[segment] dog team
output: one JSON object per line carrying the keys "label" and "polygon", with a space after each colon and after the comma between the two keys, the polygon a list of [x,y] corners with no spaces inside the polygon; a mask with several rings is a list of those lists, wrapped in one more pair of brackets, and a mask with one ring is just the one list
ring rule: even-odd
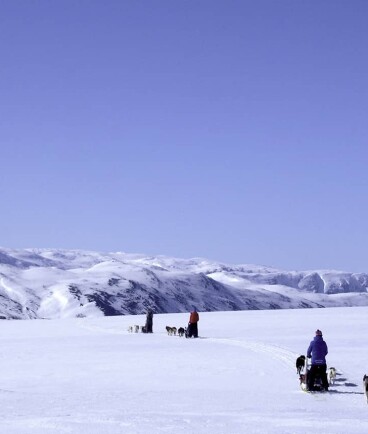
{"label": "dog team", "polygon": [[153,311],[150,309],[147,310],[146,318],[146,322],[144,326],[135,325],[133,326],[129,326],[128,328],[128,332],[131,333],[136,333],[140,332],[145,333],[153,333]]}
{"label": "dog team", "polygon": [[144,333],[145,331],[145,326],[133,325],[135,326],[129,326],[128,328],[128,332],[130,333],[134,333],[132,332],[137,333],[141,332]]}
{"label": "dog team", "polygon": [[[303,376],[302,371],[304,370],[305,366],[305,360],[306,358],[303,354],[296,359],[296,366],[297,374],[301,376]],[[327,378],[328,376],[328,383],[329,385],[333,385],[335,381],[337,372],[335,367],[330,367],[328,371]]]}
{"label": "dog team", "polygon": [[[197,338],[198,336],[198,327],[199,315],[195,307],[190,313],[188,327],[183,327],[175,328],[177,327],[166,326],[166,330],[169,336],[175,336],[177,335],[181,337],[185,335],[185,337],[190,338],[192,337]],[[151,309],[148,309],[146,317],[146,322],[145,326],[136,325],[132,325],[128,327],[128,332],[131,333],[140,333],[138,332],[147,333],[153,333],[153,313]]]}
{"label": "dog team", "polygon": [[175,327],[166,326],[166,330],[169,336],[174,336],[179,335],[177,336],[181,337],[187,334],[187,329],[182,327],[177,328]]}
{"label": "dog team", "polygon": [[[327,370],[326,357],[328,353],[327,343],[323,339],[323,335],[321,330],[317,329],[313,340],[311,341],[307,351],[307,357],[303,355],[299,356],[296,360],[296,370],[300,380],[300,384],[305,386],[305,390],[310,391],[328,391],[330,386],[335,384],[337,373],[336,367],[331,367]],[[166,331],[169,336],[175,336],[198,337],[198,327],[199,315],[195,308],[190,313],[189,323],[187,328],[182,327],[166,326]],[[128,332],[133,333],[152,333],[153,319],[153,315],[152,310],[148,309],[147,313],[145,326],[134,325],[128,327]],[[368,404],[368,375],[364,375],[363,379],[364,391]],[[315,381],[320,378],[320,384],[316,385]],[[309,366],[307,359],[312,359]]]}
{"label": "dog team", "polygon": [[307,359],[312,359],[308,370],[302,374],[302,371],[308,362],[306,361],[306,357],[303,355],[298,357],[296,361],[296,369],[300,379],[300,383],[304,385],[307,391],[328,391],[330,385],[334,384],[336,376],[336,369],[333,367],[330,368],[327,375],[327,369],[326,358],[328,351],[327,343],[324,341],[322,331],[318,329],[316,330],[314,339],[311,341],[307,351]]}
{"label": "dog team", "polygon": [[[178,328],[174,327],[166,326],[166,330],[169,336],[175,335],[173,336],[177,335],[181,337],[185,335],[187,332],[187,328],[180,327]],[[134,325],[133,327],[132,325],[128,327],[128,332],[131,333],[147,333],[146,330],[146,326]]]}
{"label": "dog team", "polygon": [[[324,391],[322,390],[328,391],[330,385],[334,385],[336,380],[337,372],[336,367],[330,367],[327,371],[326,356],[328,353],[328,348],[326,343],[323,339],[323,336],[321,330],[317,329],[314,339],[311,342],[307,351],[307,357],[303,355],[299,356],[296,360],[296,370],[300,380],[300,384],[305,386],[306,391],[317,391],[315,390]],[[364,375],[363,380],[364,391],[368,404],[368,375]],[[320,379],[319,385],[314,382],[318,379]],[[307,359],[311,359],[310,365],[308,365]]]}

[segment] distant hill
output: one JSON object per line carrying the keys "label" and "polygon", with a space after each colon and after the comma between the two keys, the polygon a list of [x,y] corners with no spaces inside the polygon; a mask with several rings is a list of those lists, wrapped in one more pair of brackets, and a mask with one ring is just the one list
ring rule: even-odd
{"label": "distant hill", "polygon": [[195,306],[200,311],[223,311],[269,309],[282,309],[368,305],[368,273],[353,273],[331,270],[295,271],[282,271],[274,268],[254,265],[232,265],[219,263],[200,258],[186,259],[123,253],[103,253],[87,251],[46,249],[12,249],[0,248],[0,317],[4,319],[54,318],[108,315],[143,314],[149,306],[157,313],[188,312]]}

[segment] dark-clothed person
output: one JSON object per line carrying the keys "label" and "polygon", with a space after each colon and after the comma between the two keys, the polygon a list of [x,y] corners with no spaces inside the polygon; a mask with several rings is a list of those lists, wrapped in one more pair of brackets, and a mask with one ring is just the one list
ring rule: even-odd
{"label": "dark-clothed person", "polygon": [[187,337],[191,338],[193,336],[194,338],[198,338],[198,325],[199,317],[198,313],[195,308],[194,308],[190,315],[187,333]]}
{"label": "dark-clothed person", "polygon": [[150,308],[147,312],[146,318],[146,322],[145,329],[146,333],[152,333],[153,331],[153,313],[151,309]]}
{"label": "dark-clothed person", "polygon": [[329,385],[327,377],[327,369],[326,358],[325,358],[328,353],[328,348],[326,343],[323,339],[322,333],[320,330],[316,330],[316,335],[309,345],[307,352],[307,357],[311,359],[311,368],[308,373],[307,380],[307,384],[308,390],[313,391],[314,389],[314,382],[317,374],[319,374],[321,378],[323,389],[328,390]]}

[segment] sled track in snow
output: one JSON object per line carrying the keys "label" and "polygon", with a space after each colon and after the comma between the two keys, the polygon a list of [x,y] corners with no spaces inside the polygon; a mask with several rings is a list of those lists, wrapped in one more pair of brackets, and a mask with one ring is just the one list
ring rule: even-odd
{"label": "sled track in snow", "polygon": [[[258,353],[266,354],[271,358],[279,361],[289,368],[295,369],[295,361],[299,354],[296,353],[286,348],[280,346],[268,344],[258,341],[251,341],[231,339],[221,338],[206,338],[205,341],[215,343],[238,347]],[[88,331],[102,333],[124,335],[129,333],[126,330],[118,329],[115,327],[107,328],[95,325],[81,326]]]}
{"label": "sled track in snow", "polygon": [[266,354],[271,358],[279,361],[289,368],[295,369],[295,361],[298,354],[286,348],[281,347],[276,345],[266,344],[262,342],[256,341],[248,341],[228,339],[216,338],[209,338],[208,341],[227,345],[234,346],[249,350],[258,353]]}
{"label": "sled track in snow", "polygon": [[[289,368],[295,370],[295,360],[298,354],[286,348],[279,346],[256,341],[249,341],[215,338],[208,338],[208,341],[243,348],[258,353],[262,353],[273,359],[278,361]],[[364,394],[359,388],[358,384],[349,381],[347,377],[337,368],[337,378],[331,386],[328,394],[315,393],[309,394],[318,400],[325,401],[333,396],[347,396],[358,395],[363,396]]]}

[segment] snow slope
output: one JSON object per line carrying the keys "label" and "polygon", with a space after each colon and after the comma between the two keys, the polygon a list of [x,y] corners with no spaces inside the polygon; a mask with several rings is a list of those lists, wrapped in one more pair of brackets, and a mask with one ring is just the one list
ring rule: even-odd
{"label": "snow slope", "polygon": [[221,311],[346,306],[368,305],[368,275],[329,270],[320,271],[281,271],[274,268],[254,265],[229,265],[198,258],[186,259],[123,253],[104,253],[84,251],[45,249],[2,249],[0,251],[0,317],[12,319],[86,317],[103,315],[142,314],[150,307],[155,313],[186,312],[195,306],[202,311]]}
{"label": "snow slope", "polygon": [[[271,433],[294,434],[319,432],[324,434],[363,433],[367,431],[368,408],[362,385],[363,374],[367,373],[367,307],[306,309],[200,313],[199,339],[188,339],[166,335],[165,326],[185,326],[189,314],[180,313],[155,315],[153,335],[127,333],[127,326],[144,323],[141,315],[56,320],[6,321],[1,322],[0,390],[1,408],[1,432],[9,434],[122,434],[140,434],[183,433],[212,434]],[[301,391],[294,365],[296,357],[305,352],[316,328],[321,328],[329,347],[328,365],[337,367],[337,381],[328,394],[312,395]]]}

